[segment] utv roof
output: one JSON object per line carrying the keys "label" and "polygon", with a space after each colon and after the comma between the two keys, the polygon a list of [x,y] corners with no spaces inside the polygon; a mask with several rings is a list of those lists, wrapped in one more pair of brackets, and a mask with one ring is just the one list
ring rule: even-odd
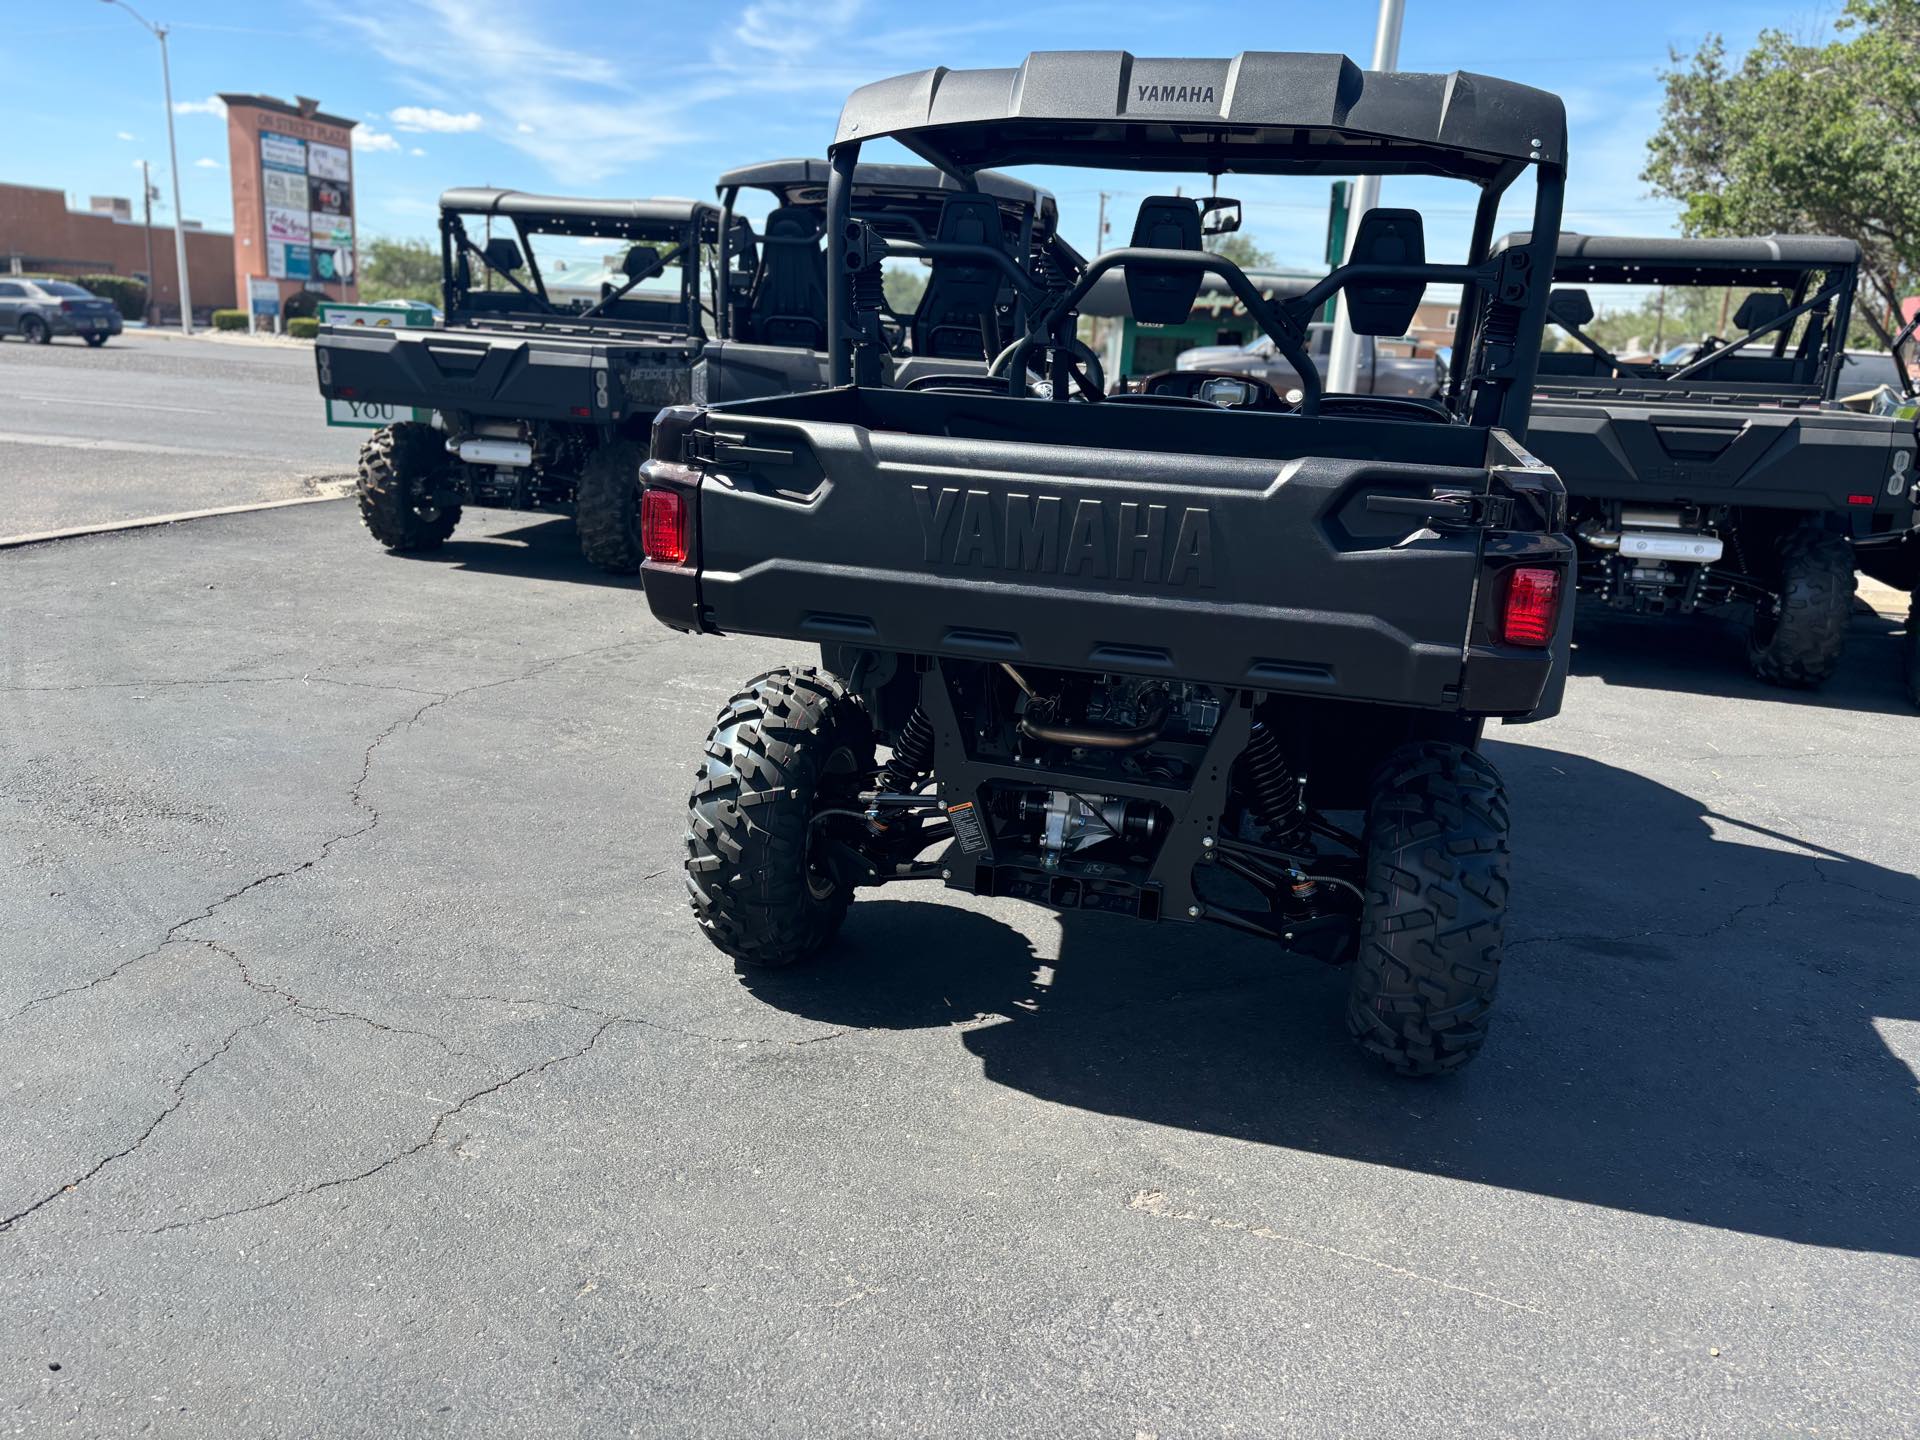
{"label": "utv roof", "polygon": [[[827,161],[819,158],[791,158],[742,166],[722,173],[716,185],[717,191],[733,187],[785,190],[805,186],[825,186],[832,172]],[[959,191],[962,187],[954,177],[930,166],[874,163],[858,165],[855,176],[856,188]],[[982,171],[972,177],[979,190],[995,198],[1031,206],[1053,199],[1050,192],[1016,178],[991,171]]]}
{"label": "utv roof", "polygon": [[1125,51],[1034,52],[1017,68],[968,70],[931,69],[870,84],[852,93],[841,114],[835,147],[888,135],[939,167],[963,174],[991,165],[1058,163],[1148,170],[1351,174],[1359,161],[1369,172],[1437,174],[1486,182],[1527,163],[1565,164],[1565,118],[1561,100],[1548,92],[1466,72],[1435,74],[1364,71],[1345,55],[1245,52],[1231,59],[1138,58]]}
{"label": "utv roof", "polygon": [[675,199],[600,199],[535,195],[520,191],[483,188],[456,188],[445,191],[439,199],[442,211],[543,219],[606,220],[619,224],[685,224],[702,215],[718,215],[718,209],[711,202]]}

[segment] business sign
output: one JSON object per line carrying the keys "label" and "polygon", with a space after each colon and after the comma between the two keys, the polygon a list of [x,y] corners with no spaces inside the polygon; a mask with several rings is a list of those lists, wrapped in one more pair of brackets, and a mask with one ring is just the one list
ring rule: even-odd
{"label": "business sign", "polygon": [[351,248],[353,240],[353,221],[345,215],[315,211],[310,213],[309,224],[311,243],[316,246],[325,246],[337,248]]}
{"label": "business sign", "polygon": [[310,206],[312,210],[337,215],[351,214],[350,187],[346,181],[331,181],[314,179],[309,183]]}
{"label": "business sign", "polygon": [[350,175],[350,156],[346,148],[313,141],[306,144],[306,169],[310,175],[318,179],[347,182]]}
{"label": "business sign", "polygon": [[300,211],[309,210],[311,203],[308,179],[303,173],[265,167],[262,172],[262,191],[266,205]]}
{"label": "business sign", "polygon": [[312,278],[312,253],[309,245],[272,241],[267,243],[268,274],[274,279],[306,280]]}
{"label": "business sign", "polygon": [[354,253],[350,247],[336,249],[315,247],[312,251],[312,279],[325,283],[344,283],[352,280],[354,271]]}
{"label": "business sign", "polygon": [[280,312],[280,302],[279,287],[273,280],[251,277],[248,284],[250,309],[254,317],[267,318],[276,317]]}
{"label": "business sign", "polygon": [[[388,329],[407,328],[431,328],[434,323],[431,311],[401,307],[321,303],[317,309],[317,319],[325,325]],[[380,428],[405,420],[431,422],[432,410],[424,408],[374,404],[362,402],[328,399],[327,404],[327,423],[332,426],[352,428]]]}
{"label": "business sign", "polygon": [[264,167],[286,169],[304,174],[308,171],[307,143],[303,140],[269,131],[260,131],[261,160]]}
{"label": "business sign", "polygon": [[309,212],[270,204],[265,207],[267,238],[269,242],[309,243],[311,238]]}

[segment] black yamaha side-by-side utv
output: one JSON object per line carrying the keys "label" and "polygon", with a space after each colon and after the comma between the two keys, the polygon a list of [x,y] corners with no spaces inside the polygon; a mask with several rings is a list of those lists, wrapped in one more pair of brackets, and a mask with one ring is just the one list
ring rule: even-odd
{"label": "black yamaha side-by-side utv", "polygon": [[[377,540],[394,551],[432,548],[448,538],[466,504],[574,513],[584,554],[604,570],[629,574],[639,567],[638,473],[652,416],[665,404],[779,394],[826,384],[825,161],[796,159],[746,166],[720,178],[720,205],[681,200],[599,200],[460,188],[441,197],[444,326],[429,329],[323,326],[315,349],[320,388],[328,397],[430,410],[435,422],[404,421],[375,433],[362,452],[359,492],[362,517]],[[907,241],[964,238],[1023,261],[1053,243],[1057,209],[1044,189],[992,174],[962,194],[955,179],[924,165],[865,165],[854,180],[859,214],[880,233]],[[925,366],[980,372],[1024,317],[1023,302],[991,264],[932,254],[921,304],[909,315],[889,311],[886,383],[908,384]],[[770,194],[776,206],[758,236],[736,209],[743,189]]]}
{"label": "black yamaha side-by-side utv", "polygon": [[[1406,1074],[1460,1067],[1482,1044],[1498,976],[1507,893],[1508,800],[1479,745],[1483,722],[1553,715],[1564,679],[1571,559],[1562,486],[1522,445],[1563,191],[1565,122],[1556,96],[1477,75],[1366,74],[1342,56],[1248,53],[1231,60],[1168,60],[1076,51],[1034,55],[1016,69],[923,72],[857,90],[841,117],[827,199],[833,388],[779,398],[666,409],[655,423],[643,502],[646,598],[657,617],[682,630],[818,641],[824,664],[760,675],[725,705],[709,738],[690,804],[687,881],[699,924],[744,965],[788,966],[829,944],[857,888],[926,877],[964,892],[1168,923],[1214,922],[1353,971],[1347,1021],[1360,1044]],[[856,214],[849,185],[863,142],[890,136],[964,185],[986,165],[1067,164],[1189,174],[1416,174],[1460,179],[1481,192],[1464,263],[1429,263],[1419,214],[1379,208],[1359,218],[1352,260],[1299,296],[1267,301],[1234,263],[1202,249],[1203,231],[1231,226],[1236,202],[1159,194],[1142,202],[1130,245],[1082,264],[1059,250],[1021,267],[990,248],[972,252],[1027,299],[1031,321],[981,373],[922,374],[911,389],[878,389],[889,345],[877,274],[886,258],[943,242],[892,242]],[[1137,320],[1184,321],[1205,272],[1220,274],[1301,377],[1296,400],[1249,376],[1173,370],[1113,396],[1075,329],[1078,306],[1100,275],[1122,269]],[[1433,281],[1465,292],[1444,400],[1328,394],[1306,348],[1307,325],[1340,293],[1361,333],[1398,336]],[[1536,245],[1489,253],[1499,199],[1522,176],[1534,179]]]}

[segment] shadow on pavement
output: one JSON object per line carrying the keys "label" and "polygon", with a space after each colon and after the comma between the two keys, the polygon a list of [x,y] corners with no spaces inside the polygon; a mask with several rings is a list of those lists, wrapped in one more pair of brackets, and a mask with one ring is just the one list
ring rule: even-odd
{"label": "shadow on pavement", "polygon": [[1517,796],[1515,906],[1500,1011],[1486,1051],[1466,1073],[1440,1082],[1405,1082],[1379,1071],[1347,1042],[1340,1017],[1346,977],[1225,931],[1064,915],[1058,960],[1039,960],[1022,935],[990,917],[937,900],[860,900],[834,953],[800,971],[741,974],[763,1002],[835,1026],[910,1028],[954,1025],[990,1080],[1056,1105],[1732,1230],[1842,1248],[1920,1256],[1920,1107],[1913,1074],[1876,1031],[1875,1020],[1920,1021],[1920,970],[1911,963],[1920,915],[1920,879],[1715,817],[1690,797],[1617,768],[1548,749],[1493,747]]}
{"label": "shadow on pavement", "polygon": [[545,515],[515,528],[479,536],[458,531],[439,549],[409,552],[400,558],[421,562],[442,564],[477,573],[600,585],[639,591],[642,585],[638,575],[614,575],[601,570],[583,558],[571,518]]}
{"label": "shadow on pavement", "polygon": [[1744,626],[1713,617],[1640,617],[1582,604],[1574,637],[1572,673],[1613,685],[1873,713],[1912,714],[1912,708],[1903,689],[1901,648],[1903,623],[1873,613],[1856,613],[1849,629],[1846,651],[1837,674],[1817,690],[1793,690],[1767,684],[1754,677],[1748,669]]}

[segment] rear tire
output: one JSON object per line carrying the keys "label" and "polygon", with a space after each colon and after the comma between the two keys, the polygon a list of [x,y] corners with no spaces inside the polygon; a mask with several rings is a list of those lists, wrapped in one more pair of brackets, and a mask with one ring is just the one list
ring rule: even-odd
{"label": "rear tire", "polygon": [[38,316],[28,315],[20,322],[20,332],[23,339],[28,343],[44,345],[51,343],[51,331],[46,321]]}
{"label": "rear tire", "polygon": [[1903,663],[1905,683],[1909,701],[1920,710],[1920,593],[1916,593],[1910,603],[1903,646]]}
{"label": "rear tire", "polygon": [[1508,887],[1508,809],[1503,783],[1491,763],[1474,751],[1449,743],[1425,740],[1400,747],[1375,773],[1366,829],[1366,894],[1347,1008],[1348,1031],[1362,1048],[1405,1076],[1430,1076],[1458,1069],[1470,1061],[1484,1041],[1498,979]]}
{"label": "rear tire", "polygon": [[84,337],[88,347],[99,348],[103,346],[109,337],[103,333],[91,333]]}
{"label": "rear tire", "polygon": [[454,530],[462,514],[459,505],[434,507],[429,496],[435,484],[445,475],[447,463],[444,434],[429,424],[407,421],[378,430],[365,444],[360,457],[357,490],[361,516],[372,536],[390,551],[401,552],[438,548]]}
{"label": "rear tire", "polygon": [[576,490],[575,517],[582,552],[591,563],[612,574],[636,574],[642,561],[639,524],[639,481],[640,447],[632,441],[618,441],[596,448],[583,468]]}
{"label": "rear tire", "polygon": [[874,740],[869,717],[835,677],[812,667],[776,670],[758,677],[727,703],[714,723],[689,804],[686,871],[689,900],[702,929],[716,946],[745,965],[772,968],[792,965],[817,955],[837,933],[852,899],[853,883],[823,864],[812,819],[822,810],[846,806],[874,771]]}
{"label": "rear tire", "polygon": [[1763,681],[1789,688],[1815,688],[1829,678],[1841,661],[1855,588],[1853,549],[1844,536],[1804,523],[1785,535],[1778,550],[1779,608],[1771,615],[1756,612],[1749,640],[1749,659],[1754,674]]}

